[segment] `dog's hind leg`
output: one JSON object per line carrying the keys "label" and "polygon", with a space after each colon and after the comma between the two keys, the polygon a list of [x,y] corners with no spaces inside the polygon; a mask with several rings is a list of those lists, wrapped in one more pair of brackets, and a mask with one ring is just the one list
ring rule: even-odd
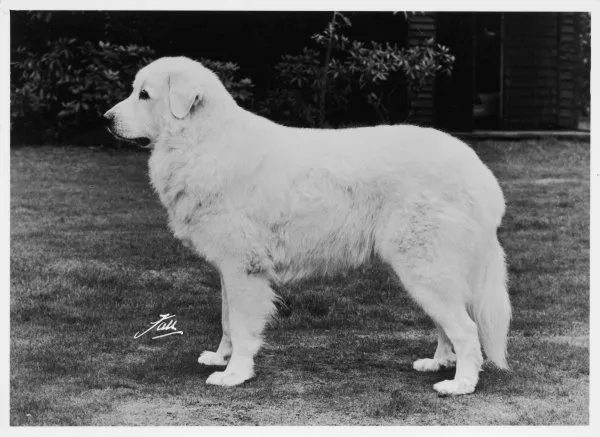
{"label": "dog's hind leg", "polygon": [[478,240],[477,227],[470,222],[468,218],[450,207],[444,210],[420,216],[418,220],[407,221],[391,216],[388,227],[382,230],[378,246],[378,251],[382,259],[392,267],[411,297],[417,302],[439,327],[440,342],[433,360],[417,361],[414,366],[418,370],[437,370],[444,360],[447,364],[452,361],[450,342],[456,355],[456,373],[454,379],[438,382],[433,388],[440,393],[454,395],[472,393],[478,381],[479,373],[483,360],[477,326],[468,313],[467,306],[472,298],[472,292],[469,281],[469,270],[474,254],[472,242]]}
{"label": "dog's hind leg", "polygon": [[275,295],[267,279],[263,277],[250,275],[241,266],[226,266],[220,268],[227,296],[230,335],[232,350],[231,356],[225,370],[211,374],[207,380],[207,384],[226,386],[232,386],[240,384],[254,376],[254,358],[262,343],[262,333],[265,325],[275,308],[273,301]]}
{"label": "dog's hind leg", "polygon": [[456,356],[452,348],[452,344],[442,327],[436,323],[437,330],[438,332],[437,345],[433,358],[424,358],[416,360],[413,364],[414,369],[421,372],[437,372],[443,367],[448,368],[456,366]]}
{"label": "dog's hind leg", "polygon": [[[450,394],[455,395],[472,393],[478,381],[479,372],[483,361],[477,326],[468,314],[464,300],[464,296],[468,291],[468,284],[460,280],[458,275],[453,276],[450,272],[454,270],[448,259],[438,259],[432,262],[420,260],[422,266],[416,267],[414,257],[410,262],[403,255],[391,263],[410,295],[441,328],[454,347],[456,355],[456,373],[454,379],[442,381],[434,385],[434,389],[441,394]],[[411,270],[405,271],[408,263],[417,268],[414,275]],[[448,353],[448,344],[443,343],[441,352]]]}
{"label": "dog's hind leg", "polygon": [[[465,305],[461,298],[463,287],[469,287],[466,283],[445,280],[443,284],[430,281],[423,278],[415,278],[405,272],[401,278],[408,292],[413,298],[445,333],[452,344],[456,353],[456,373],[454,379],[442,381],[434,385],[434,389],[441,394],[450,394],[455,395],[472,393],[475,389],[483,360],[477,326],[468,313]],[[449,345],[442,342],[443,352],[447,353]],[[420,360],[415,363],[415,368],[420,364]],[[435,357],[436,364],[441,364]],[[452,355],[446,355],[447,360]]]}
{"label": "dog's hind leg", "polygon": [[220,273],[222,298],[222,311],[221,316],[223,333],[220,343],[216,352],[208,351],[203,352],[197,360],[201,364],[212,366],[226,366],[232,353],[232,345],[230,332],[229,311],[227,292],[223,276]]}

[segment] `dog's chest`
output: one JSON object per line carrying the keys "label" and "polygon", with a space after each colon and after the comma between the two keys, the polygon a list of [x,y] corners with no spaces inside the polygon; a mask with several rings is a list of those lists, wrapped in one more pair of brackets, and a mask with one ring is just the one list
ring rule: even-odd
{"label": "dog's chest", "polygon": [[155,150],[149,161],[149,170],[151,182],[161,201],[169,213],[170,222],[172,227],[179,227],[188,225],[209,206],[208,198],[210,197],[202,181],[202,170],[189,159],[181,153]]}

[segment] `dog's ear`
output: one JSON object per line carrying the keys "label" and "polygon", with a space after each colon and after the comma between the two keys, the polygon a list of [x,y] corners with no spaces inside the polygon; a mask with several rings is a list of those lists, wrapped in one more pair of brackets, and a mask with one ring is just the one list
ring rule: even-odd
{"label": "dog's ear", "polygon": [[169,100],[171,112],[177,119],[184,119],[194,106],[201,102],[202,98],[201,92],[201,88],[197,80],[188,74],[179,73],[175,73],[169,76]]}

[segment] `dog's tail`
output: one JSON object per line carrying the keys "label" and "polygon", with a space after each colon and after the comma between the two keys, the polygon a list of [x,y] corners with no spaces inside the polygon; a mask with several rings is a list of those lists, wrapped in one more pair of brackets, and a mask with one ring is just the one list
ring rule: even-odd
{"label": "dog's tail", "polygon": [[507,273],[504,252],[498,240],[494,238],[487,257],[487,264],[483,268],[483,274],[479,283],[479,290],[474,290],[473,317],[478,327],[480,340],[487,357],[500,368],[508,368],[506,357],[506,347],[509,325],[511,317],[511,309],[507,287]]}

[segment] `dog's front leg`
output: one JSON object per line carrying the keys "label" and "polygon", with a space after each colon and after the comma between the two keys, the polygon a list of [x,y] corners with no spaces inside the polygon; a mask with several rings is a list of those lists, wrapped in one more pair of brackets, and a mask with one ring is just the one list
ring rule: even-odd
{"label": "dog's front leg", "polygon": [[208,351],[203,352],[197,360],[201,364],[215,366],[226,366],[232,353],[232,345],[230,333],[229,314],[229,309],[227,293],[225,284],[222,272],[220,276],[222,299],[222,314],[221,312],[222,328],[223,333],[220,343],[216,352]]}
{"label": "dog's front leg", "polygon": [[262,333],[265,325],[274,310],[273,298],[274,293],[266,279],[261,277],[248,275],[245,268],[239,266],[227,266],[220,268],[226,293],[229,312],[229,327],[232,350],[231,357],[225,370],[211,374],[207,380],[207,384],[226,386],[238,385],[254,376],[254,358],[262,343]]}

